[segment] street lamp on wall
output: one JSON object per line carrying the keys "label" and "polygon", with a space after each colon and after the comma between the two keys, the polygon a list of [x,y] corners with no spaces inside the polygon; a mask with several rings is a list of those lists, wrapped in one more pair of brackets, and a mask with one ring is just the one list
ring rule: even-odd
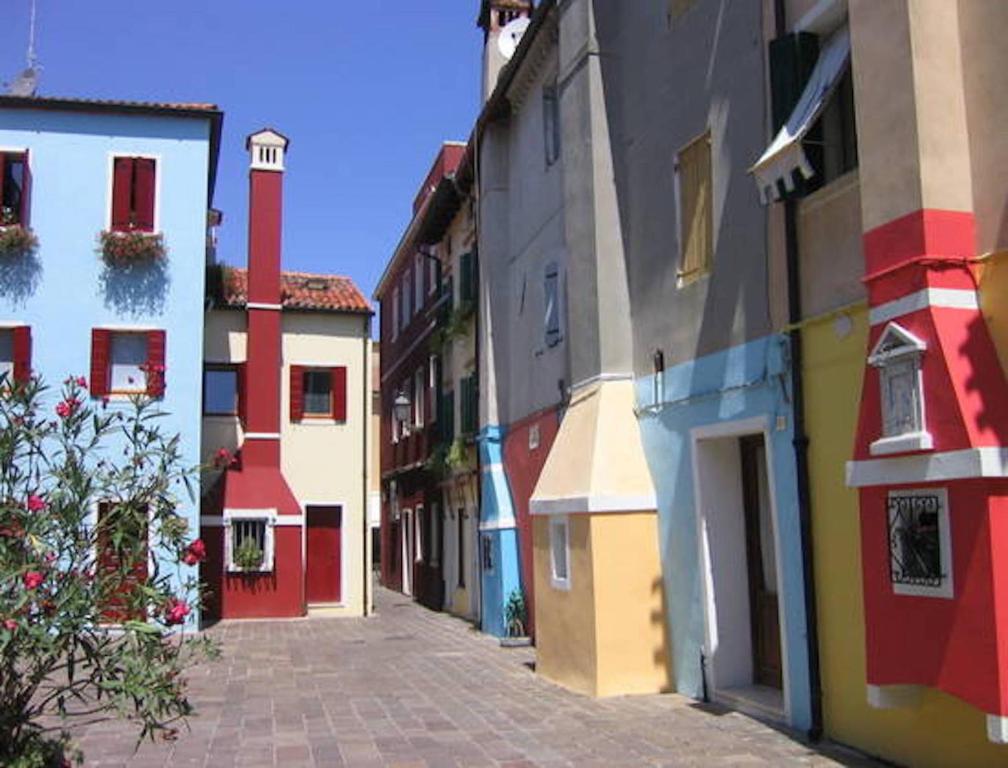
{"label": "street lamp on wall", "polygon": [[393,402],[393,412],[397,421],[401,423],[407,423],[411,415],[411,401],[401,390],[395,398]]}

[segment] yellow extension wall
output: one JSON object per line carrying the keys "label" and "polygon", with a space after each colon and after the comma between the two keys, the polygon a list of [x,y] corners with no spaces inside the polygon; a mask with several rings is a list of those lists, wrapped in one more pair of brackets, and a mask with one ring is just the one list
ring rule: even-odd
{"label": "yellow extension wall", "polygon": [[810,461],[815,567],[820,643],[825,727],[828,738],[901,764],[915,766],[983,766],[1008,765],[1008,747],[994,745],[987,740],[985,715],[958,700],[935,690],[926,690],[917,709],[875,710],[866,701],[864,623],[857,494],[845,486],[844,463],[851,458],[866,353],[867,311],[862,309],[852,312],[853,330],[841,339],[832,320],[810,324],[803,333],[805,371],[807,428],[810,438]]}
{"label": "yellow extension wall", "polygon": [[552,588],[548,518],[536,516],[533,523],[534,572],[536,596],[537,671],[548,679],[585,694],[599,696],[660,692],[672,689],[661,571],[657,542],[657,518],[655,512],[569,515],[570,562],[570,591]]}

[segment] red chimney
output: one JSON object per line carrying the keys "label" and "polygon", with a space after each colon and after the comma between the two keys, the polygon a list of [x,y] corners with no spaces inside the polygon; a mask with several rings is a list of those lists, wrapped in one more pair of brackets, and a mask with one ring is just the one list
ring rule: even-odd
{"label": "red chimney", "polygon": [[269,128],[248,136],[246,144],[251,156],[250,177],[248,283],[247,314],[246,402],[247,416],[245,439],[242,450],[242,461],[250,466],[280,467],[281,357],[281,233],[284,156],[289,140]]}

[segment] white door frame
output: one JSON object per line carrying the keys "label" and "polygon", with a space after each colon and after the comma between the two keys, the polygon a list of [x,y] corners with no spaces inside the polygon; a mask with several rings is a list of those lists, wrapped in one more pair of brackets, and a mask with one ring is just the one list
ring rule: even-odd
{"label": "white door frame", "polygon": [[412,596],[412,573],[414,553],[413,547],[414,523],[412,508],[402,508],[401,513],[402,524],[401,530],[402,564],[401,568],[402,580],[402,591],[404,595]]}
{"label": "white door frame", "polygon": [[[783,712],[785,721],[790,722],[791,708],[788,637],[785,604],[788,595],[782,590],[783,572],[781,561],[782,553],[774,467],[774,461],[768,415],[695,427],[690,432],[691,461],[694,490],[695,519],[704,621],[704,651],[708,664],[709,685],[712,691],[718,690],[718,673],[715,655],[718,645],[717,607],[707,526],[707,518],[700,466],[700,443],[705,440],[734,439],[752,435],[762,435],[764,440],[767,478],[773,532],[778,595],[778,615],[781,649]],[[745,596],[748,605],[748,591]],[[741,485],[741,476],[737,479]]]}

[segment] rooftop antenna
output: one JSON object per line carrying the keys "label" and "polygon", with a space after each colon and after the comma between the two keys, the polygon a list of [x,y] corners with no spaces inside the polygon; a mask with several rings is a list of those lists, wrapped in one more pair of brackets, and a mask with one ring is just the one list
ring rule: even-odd
{"label": "rooftop antenna", "polygon": [[7,84],[7,93],[12,96],[27,97],[34,97],[37,91],[39,75],[41,68],[37,63],[37,58],[35,46],[36,30],[36,0],[30,0],[30,17],[29,40],[26,61],[27,67],[13,81]]}

